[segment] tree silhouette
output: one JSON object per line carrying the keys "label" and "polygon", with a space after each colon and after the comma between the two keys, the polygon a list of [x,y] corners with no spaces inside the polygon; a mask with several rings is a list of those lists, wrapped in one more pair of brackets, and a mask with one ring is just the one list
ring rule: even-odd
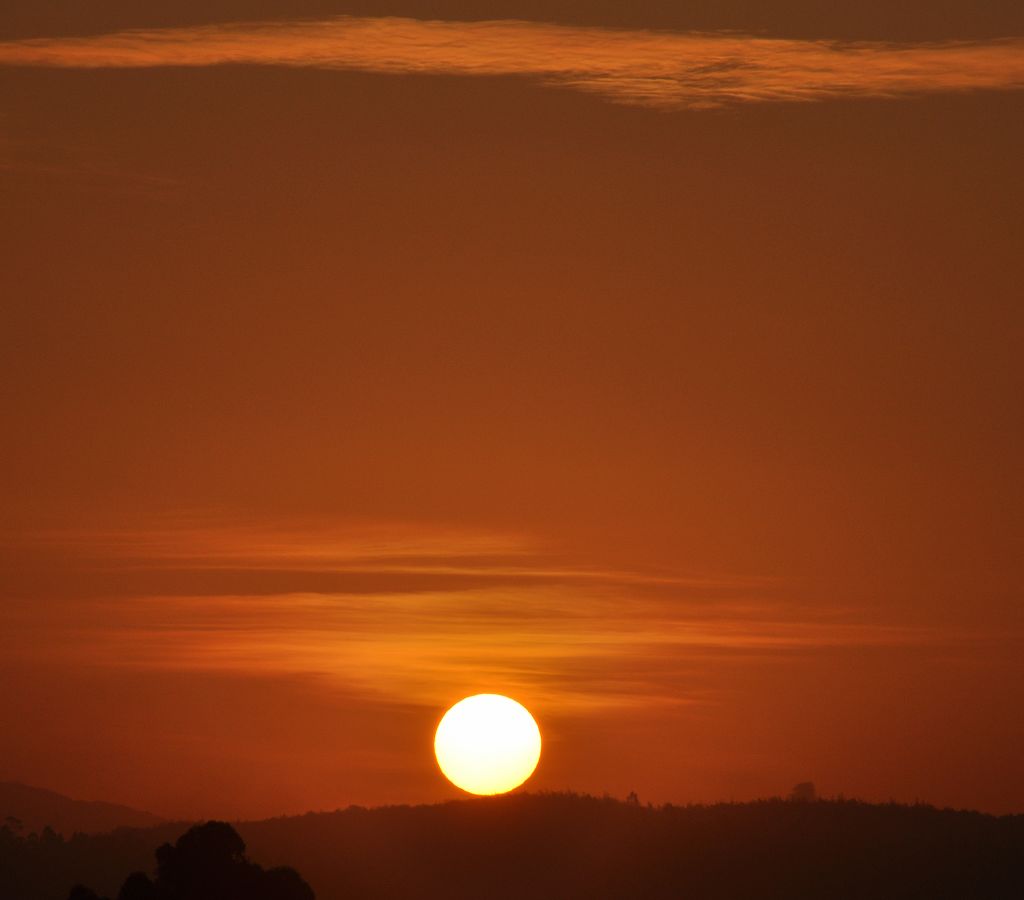
{"label": "tree silhouette", "polygon": [[817,794],[815,786],[813,782],[803,782],[797,784],[793,787],[789,796],[789,800],[793,802],[813,802],[817,800]]}
{"label": "tree silhouette", "polygon": [[155,884],[143,873],[137,872],[130,875],[123,884],[117,896],[117,900],[158,900],[160,894]]}
{"label": "tree silhouette", "polygon": [[23,823],[19,818],[9,815],[5,817],[5,827],[12,833],[19,836],[23,830]]}
{"label": "tree silhouette", "polygon": [[[117,900],[315,900],[314,892],[294,869],[282,867],[266,870],[246,858],[244,842],[232,826],[223,822],[212,821],[192,827],[173,844],[164,844],[156,850],[157,870],[155,881],[141,871],[129,875],[118,894]],[[72,890],[69,900],[102,900],[89,889],[79,886]]]}

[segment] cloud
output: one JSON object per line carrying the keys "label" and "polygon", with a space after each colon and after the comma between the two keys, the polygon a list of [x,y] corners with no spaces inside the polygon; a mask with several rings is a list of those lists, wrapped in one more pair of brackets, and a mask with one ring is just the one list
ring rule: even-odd
{"label": "cloud", "polygon": [[897,97],[924,93],[1021,88],[1024,84],[1024,38],[926,44],[860,43],[774,39],[728,34],[681,33],[566,26],[518,21],[451,22],[393,18],[340,17],[322,21],[235,24],[121,32],[102,36],[19,40],[0,43],[0,65],[78,68],[118,68],[239,64],[294,66],[382,73],[529,77],[547,84],[600,94],[614,101],[660,108],[706,108],[741,102],[822,100],[845,97]]}
{"label": "cloud", "polygon": [[[186,524],[177,527],[102,531],[9,543],[10,558],[25,568],[22,577],[8,570],[9,595],[0,629],[0,654],[7,658],[89,666],[267,676],[312,676],[345,690],[387,701],[439,706],[461,693],[500,690],[560,711],[700,702],[707,692],[706,663],[744,664],[797,653],[830,652],[838,647],[893,646],[928,643],[935,637],[921,630],[857,621],[855,616],[819,613],[780,598],[780,584],[764,579],[623,570],[572,564],[520,537],[418,525],[288,528]],[[57,582],[45,579],[47,570],[60,573]]]}
{"label": "cloud", "polygon": [[[438,706],[461,692],[507,691],[564,711],[609,707],[690,703],[700,699],[708,663],[760,663],[794,653],[827,652],[843,647],[893,647],[930,642],[924,630],[838,620],[762,600],[733,603],[636,595],[622,590],[527,584],[451,591],[356,594],[277,594],[270,596],[152,596],[87,602],[45,626],[46,646],[30,652],[49,661],[137,669],[231,673],[253,676],[310,675],[349,690],[388,701]],[[8,621],[12,644],[4,649],[7,659],[19,657],[27,645],[24,631]]]}

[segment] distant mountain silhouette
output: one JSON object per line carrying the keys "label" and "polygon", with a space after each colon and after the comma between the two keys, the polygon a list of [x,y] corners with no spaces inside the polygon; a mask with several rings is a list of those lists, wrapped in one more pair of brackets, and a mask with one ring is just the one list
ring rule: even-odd
{"label": "distant mountain silhouette", "polygon": [[156,825],[163,821],[159,816],[127,807],[103,802],[75,800],[55,792],[14,782],[0,782],[0,825],[9,818],[17,820],[25,832],[40,832],[46,825],[59,834],[69,837],[76,832],[88,834],[101,833],[124,827],[144,828]]}
{"label": "distant mountain silhouette", "polygon": [[[235,825],[251,859],[264,866],[294,866],[321,900],[512,900],[667,900],[674,897],[689,900],[969,900],[1021,900],[1024,896],[1024,818],[891,804],[876,805],[844,800],[768,800],[751,803],[661,807],[569,794],[520,794],[415,807],[359,808]],[[66,900],[72,884],[87,884],[101,896],[116,898],[128,872],[151,872],[155,848],[182,835],[181,824],[65,840],[55,837],[15,840],[0,827],[0,897],[21,900]]]}

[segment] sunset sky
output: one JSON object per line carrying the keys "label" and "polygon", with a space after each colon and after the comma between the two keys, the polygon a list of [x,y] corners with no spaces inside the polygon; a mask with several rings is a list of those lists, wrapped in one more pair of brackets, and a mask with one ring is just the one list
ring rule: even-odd
{"label": "sunset sky", "polygon": [[352,0],[38,0],[0,14],[0,777],[179,817],[255,816],[456,797],[431,755],[432,732],[447,706],[474,692],[509,694],[540,722],[545,750],[529,789],[570,789],[683,803],[771,796],[811,779],[822,793],[1024,812],[1024,583],[1021,458],[1024,417],[1024,9],[1019,0],[728,0]]}

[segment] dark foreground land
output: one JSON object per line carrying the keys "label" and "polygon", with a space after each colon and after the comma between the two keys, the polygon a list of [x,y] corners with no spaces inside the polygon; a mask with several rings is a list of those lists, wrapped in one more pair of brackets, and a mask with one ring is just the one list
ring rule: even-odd
{"label": "dark foreground land", "polygon": [[[236,825],[251,860],[266,867],[293,866],[322,900],[414,898],[559,898],[781,898],[799,900],[806,898],[914,898],[970,900],[1024,899],[1024,816],[997,817],[921,806],[875,805],[849,801],[796,802],[777,800],[740,804],[653,808],[585,795],[521,795],[420,807],[360,808]],[[0,827],[0,899],[5,900],[66,900],[71,884],[82,883],[113,899],[130,871],[154,871],[154,850],[166,841],[174,842],[190,823],[64,839],[53,833],[24,836]]]}

